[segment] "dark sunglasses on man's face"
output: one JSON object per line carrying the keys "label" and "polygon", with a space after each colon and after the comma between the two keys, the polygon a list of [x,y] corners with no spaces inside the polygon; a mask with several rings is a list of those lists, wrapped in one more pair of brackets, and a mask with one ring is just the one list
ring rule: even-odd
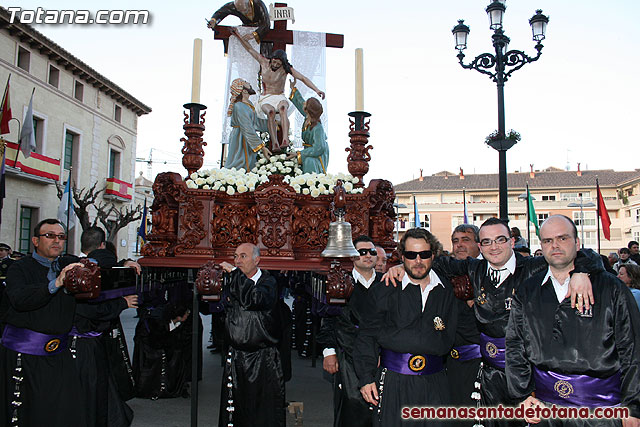
{"label": "dark sunglasses on man's face", "polygon": [[375,248],[368,249],[366,248],[362,248],[357,250],[360,256],[365,256],[368,254],[372,256],[377,256],[377,252]]}
{"label": "dark sunglasses on man's face", "polygon": [[411,260],[417,259],[418,254],[422,260],[426,259],[431,258],[432,254],[432,250],[424,250],[419,252],[413,251],[405,251],[403,254],[404,257]]}
{"label": "dark sunglasses on man's face", "polygon": [[53,240],[57,238],[58,239],[62,241],[66,240],[67,238],[66,234],[65,234],[45,233],[44,234],[40,234],[35,237],[45,237],[48,239]]}

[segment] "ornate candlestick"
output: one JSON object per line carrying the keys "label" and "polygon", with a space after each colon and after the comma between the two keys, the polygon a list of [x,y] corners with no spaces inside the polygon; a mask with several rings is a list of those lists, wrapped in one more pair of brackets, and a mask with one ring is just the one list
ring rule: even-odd
{"label": "ornate candlestick", "polygon": [[199,113],[207,108],[206,106],[198,103],[188,103],[183,105],[184,108],[189,110],[189,114],[184,113],[184,124],[183,128],[185,132],[186,138],[181,138],[180,141],[185,143],[182,149],[183,158],[182,161],[183,166],[187,169],[189,176],[201,168],[203,164],[204,151],[202,147],[208,144],[203,141],[204,125],[205,121],[204,117],[207,112]]}
{"label": "ornate candlestick", "polygon": [[347,158],[348,164],[348,169],[351,175],[358,178],[359,182],[353,185],[357,188],[364,188],[363,176],[370,170],[368,162],[372,159],[368,151],[374,147],[367,145],[369,134],[369,121],[364,120],[372,115],[363,111],[355,111],[347,114],[354,119],[350,119],[350,130],[349,134],[350,140],[350,146],[344,150],[350,153]]}

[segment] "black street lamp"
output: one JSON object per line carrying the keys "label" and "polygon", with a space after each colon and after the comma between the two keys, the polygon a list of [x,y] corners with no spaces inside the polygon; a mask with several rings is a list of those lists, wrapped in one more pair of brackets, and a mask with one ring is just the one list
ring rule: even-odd
{"label": "black street lamp", "polygon": [[549,20],[547,16],[543,15],[541,10],[537,10],[535,14],[529,21],[533,34],[533,40],[538,43],[534,46],[538,54],[534,57],[530,57],[521,50],[508,50],[509,39],[504,33],[502,27],[502,19],[506,9],[505,0],[493,0],[486,9],[490,22],[490,27],[494,32],[492,37],[495,54],[485,53],[478,55],[468,66],[463,63],[464,55],[463,51],[467,46],[467,37],[470,31],[469,27],[461,19],[452,31],[455,39],[455,47],[459,52],[457,56],[462,67],[466,69],[474,69],[483,74],[487,75],[497,84],[498,98],[498,138],[486,143],[499,152],[499,206],[501,219],[508,220],[506,156],[506,151],[515,144],[515,140],[506,138],[505,127],[504,84],[513,73],[528,63],[537,61],[541,55],[542,46],[541,42],[545,37],[546,26]]}

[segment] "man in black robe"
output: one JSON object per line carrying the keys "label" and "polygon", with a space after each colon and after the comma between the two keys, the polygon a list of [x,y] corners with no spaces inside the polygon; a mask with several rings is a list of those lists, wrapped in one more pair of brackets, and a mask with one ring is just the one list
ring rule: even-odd
{"label": "man in black robe", "polygon": [[[125,308],[137,308],[137,295],[128,295],[103,301],[83,301],[77,303],[73,326],[70,336],[70,349],[81,378],[85,403],[80,407],[87,412],[87,427],[125,427],[131,424],[133,417],[133,412],[120,396],[117,386],[118,382],[128,384],[128,376],[118,381],[110,367],[110,361],[115,359],[108,354],[108,344],[114,329],[120,331],[119,315]],[[84,230],[81,236],[81,251],[103,268],[111,268],[118,265],[116,255],[105,248],[106,234],[100,227],[91,227]],[[124,259],[122,264],[139,269],[137,263]],[[128,363],[128,358],[120,363]],[[122,359],[122,354],[115,353]]]}
{"label": "man in black robe", "polygon": [[5,297],[2,302],[3,321],[5,326],[0,345],[0,425],[7,426],[34,427],[48,426],[63,427],[86,427],[85,413],[76,408],[83,401],[80,380],[67,345],[76,305],[75,297],[61,289],[66,272],[79,264],[71,263],[60,271],[58,261],[63,250],[66,236],[63,226],[57,219],[46,219],[36,225],[32,240],[35,250],[32,254],[13,263],[7,274]]}
{"label": "man in black robe", "polygon": [[[473,305],[473,287],[468,275],[451,277],[458,310],[458,325],[454,345],[446,359],[446,370],[451,390],[451,403],[455,406],[474,406],[475,402],[472,397],[481,361],[480,346],[480,333],[477,326]],[[451,236],[452,252],[455,259],[464,260],[469,257],[478,259],[480,255],[479,234],[478,226],[468,224],[461,224],[455,228]],[[470,425],[474,424],[473,419],[465,422]]]}
{"label": "man in black robe", "polygon": [[[480,335],[480,348],[482,357],[481,370],[479,374],[480,391],[475,396],[480,399],[480,403],[484,408],[501,405],[512,406],[517,403],[508,393],[504,370],[505,362],[505,332],[510,312],[513,295],[520,284],[533,275],[545,269],[547,265],[543,257],[525,258],[513,251],[514,242],[510,235],[510,230],[506,222],[497,218],[490,218],[483,223],[479,230],[480,246],[483,260],[468,258],[462,261],[445,256],[436,258],[433,267],[438,273],[448,277],[468,275],[474,288],[474,311]],[[572,305],[576,294],[585,295],[585,300],[578,301],[578,305],[593,303],[593,296],[586,272],[600,268],[602,263],[599,255],[590,250],[580,251],[576,264],[576,273],[572,278],[570,288]],[[499,419],[484,419],[482,424],[486,426],[521,426],[521,422]],[[390,270],[389,276],[397,278],[403,274],[398,267]]]}
{"label": "man in black robe", "polygon": [[278,346],[282,338],[282,326],[277,306],[278,296],[276,280],[267,271],[259,269],[260,255],[258,247],[250,243],[243,243],[235,250],[234,259],[235,267],[226,262],[220,263],[224,270],[231,274],[222,296],[226,312],[225,333],[229,348],[223,372],[219,426],[252,427],[285,426],[285,389],[282,366]]}
{"label": "man in black robe", "polygon": [[413,406],[442,406],[449,403],[450,393],[444,369],[443,356],[447,354],[453,345],[457,323],[457,311],[451,284],[431,269],[433,258],[442,251],[442,246],[432,234],[423,229],[411,229],[406,232],[398,246],[406,273],[400,287],[375,286],[370,289],[364,310],[364,314],[355,343],[353,358],[362,396],[369,403],[376,406],[373,416],[373,426],[394,426],[405,422],[409,425],[441,425],[437,420],[425,420],[419,421],[408,418],[406,408]]}
{"label": "man in black robe", "polygon": [[377,250],[371,238],[363,235],[355,239],[353,243],[360,256],[352,258],[354,266],[352,272],[354,289],[347,304],[338,316],[324,319],[317,342],[324,347],[323,354],[323,369],[333,375],[334,413],[334,427],[364,427],[372,425],[371,411],[360,393],[354,366],[353,351],[354,341],[364,315],[363,311],[369,290],[380,281],[382,274],[375,271],[377,260]]}
{"label": "man in black robe", "polygon": [[[519,287],[514,297],[506,337],[506,371],[509,393],[518,401],[523,401],[526,408],[541,406],[586,407],[593,408],[619,405],[629,409],[631,418],[623,420],[623,426],[639,426],[640,418],[640,314],[632,295],[624,284],[613,275],[604,271],[592,271],[590,277],[596,302],[590,314],[582,315],[572,308],[566,296],[569,280],[580,245],[575,224],[564,215],[554,215],[545,220],[540,229],[541,250],[550,267],[533,276]],[[613,419],[572,419],[542,419],[535,415],[526,418],[526,422],[554,426],[618,426],[621,421]]]}

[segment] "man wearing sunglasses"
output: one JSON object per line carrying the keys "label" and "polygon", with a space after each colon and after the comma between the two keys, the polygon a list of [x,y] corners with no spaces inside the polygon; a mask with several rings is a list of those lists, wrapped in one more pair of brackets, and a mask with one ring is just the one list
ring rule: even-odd
{"label": "man wearing sunglasses", "polygon": [[[592,316],[584,316],[572,309],[566,297],[569,280],[580,245],[576,227],[572,220],[563,215],[554,215],[545,220],[540,229],[540,238],[543,255],[548,263],[548,268],[531,277],[518,288],[514,297],[506,338],[507,347],[506,372],[509,390],[512,396],[523,402],[526,408],[542,406],[606,407],[617,406],[630,409],[630,417],[622,420],[622,426],[640,426],[640,314],[632,295],[624,284],[613,275],[603,270],[589,274],[598,304],[593,307]],[[535,415],[525,420],[532,424],[566,426],[619,426],[619,419],[577,420],[541,419]]]}
{"label": "man wearing sunglasses", "polygon": [[[431,268],[434,257],[442,252],[442,246],[436,237],[426,230],[419,228],[407,230],[397,247],[402,258],[405,274],[399,287],[374,286],[369,293],[364,310],[364,315],[354,347],[354,360],[362,396],[369,404],[374,405],[373,426],[395,426],[407,415],[406,408],[413,406],[442,406],[450,402],[448,382],[444,370],[443,356],[448,353],[454,342],[457,323],[457,310],[451,284]],[[429,425],[438,425],[437,420],[429,420]],[[424,425],[425,421],[410,423],[414,425]]]}
{"label": "man wearing sunglasses", "polygon": [[72,357],[67,345],[76,305],[75,297],[61,289],[66,272],[80,264],[72,263],[60,270],[59,258],[63,250],[66,236],[63,226],[57,219],[46,219],[36,225],[32,242],[35,249],[33,253],[13,263],[7,274],[5,295],[0,310],[5,327],[0,344],[0,367],[3,384],[0,388],[0,425],[28,427],[44,426],[81,427],[87,426],[83,411],[78,411],[76,405],[83,400],[79,377],[73,365]]}
{"label": "man wearing sunglasses", "polygon": [[[439,257],[434,262],[434,269],[446,277],[468,275],[474,289],[474,311],[480,335],[480,348],[482,359],[479,384],[480,391],[473,395],[480,399],[481,405],[486,407],[499,405],[514,406],[519,402],[510,397],[507,388],[505,372],[505,332],[510,313],[513,296],[520,284],[533,275],[547,268],[547,264],[544,258],[525,258],[513,251],[514,242],[510,235],[510,229],[506,222],[498,218],[490,218],[483,223],[479,230],[480,250],[484,259],[480,260],[469,258],[461,261],[448,257]],[[602,267],[601,257],[590,249],[579,251],[575,272],[580,274],[573,274],[569,291],[571,295],[572,306],[578,305],[581,311],[583,304],[587,310],[594,301],[590,283],[586,273],[597,270]],[[521,426],[522,422],[494,419],[486,419],[481,422],[485,427],[494,426]],[[396,278],[401,277],[402,272],[397,269],[391,269],[389,276]]]}
{"label": "man wearing sunglasses", "polygon": [[362,398],[360,394],[354,367],[353,346],[355,338],[362,321],[365,302],[368,292],[381,280],[382,274],[376,272],[377,251],[373,241],[370,237],[362,235],[355,239],[353,243],[360,256],[352,258],[353,266],[352,274],[354,290],[347,304],[343,309],[340,315],[332,318],[325,318],[317,341],[325,347],[323,354],[324,358],[323,367],[329,374],[335,374],[333,378],[334,394],[334,427],[362,427],[371,426],[371,412],[368,405]]}

